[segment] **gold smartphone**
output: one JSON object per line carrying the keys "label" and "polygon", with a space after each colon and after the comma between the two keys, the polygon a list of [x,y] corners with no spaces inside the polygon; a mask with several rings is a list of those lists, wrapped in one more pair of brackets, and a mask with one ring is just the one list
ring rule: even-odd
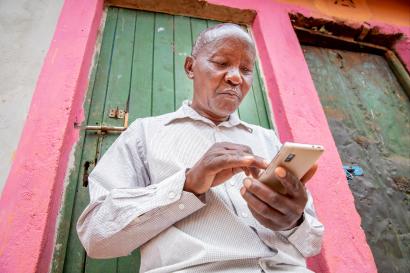
{"label": "gold smartphone", "polygon": [[266,170],[259,176],[258,180],[264,183],[274,190],[282,194],[286,194],[286,190],[281,183],[277,180],[274,172],[277,166],[281,166],[292,172],[296,176],[301,179],[314,164],[319,158],[324,151],[324,147],[320,145],[304,144],[288,142],[285,142],[279,151],[273,159]]}

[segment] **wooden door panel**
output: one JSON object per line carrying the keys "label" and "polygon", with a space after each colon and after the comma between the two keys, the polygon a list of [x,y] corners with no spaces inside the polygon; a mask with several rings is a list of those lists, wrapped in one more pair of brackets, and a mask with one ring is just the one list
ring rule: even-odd
{"label": "wooden door panel", "polygon": [[349,185],[355,198],[356,207],[362,219],[362,226],[365,231],[368,242],[372,250],[379,272],[407,272],[410,267],[409,257],[410,249],[410,103],[408,98],[383,57],[377,55],[308,46],[303,46],[303,50],[330,127],[343,163],[348,165],[356,164],[362,167],[364,171],[364,176],[353,178]]}
{"label": "wooden door panel", "polygon": [[[108,117],[110,110],[117,107],[121,110],[126,110],[128,105],[130,123],[139,118],[166,113],[178,109],[183,101],[192,97],[192,82],[186,77],[183,67],[186,56],[190,54],[193,41],[202,30],[220,22],[164,14],[109,7],[101,44],[101,49],[96,59],[84,107],[86,111],[87,118],[83,125],[99,125],[122,126],[125,120]],[[113,259],[99,260],[88,258],[78,238],[75,227],[79,216],[89,202],[88,188],[83,185],[84,176],[91,172],[95,162],[99,159],[117,138],[119,134],[102,134],[82,131],[82,138],[76,149],[78,163],[71,173],[70,182],[66,191],[61,223],[59,227],[57,243],[53,261],[52,272],[83,273],[102,272],[106,273],[139,272],[140,252],[136,249],[130,256]],[[264,92],[261,76],[256,65],[254,83],[250,92],[239,111],[241,118],[250,122],[271,128],[269,109]]]}

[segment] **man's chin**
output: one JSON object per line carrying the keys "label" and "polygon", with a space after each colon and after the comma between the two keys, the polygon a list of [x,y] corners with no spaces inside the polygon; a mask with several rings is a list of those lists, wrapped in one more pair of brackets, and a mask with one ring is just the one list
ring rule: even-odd
{"label": "man's chin", "polygon": [[239,104],[234,104],[228,103],[230,104],[226,104],[218,105],[218,106],[213,108],[215,114],[220,117],[227,117],[237,110],[237,109],[239,106]]}

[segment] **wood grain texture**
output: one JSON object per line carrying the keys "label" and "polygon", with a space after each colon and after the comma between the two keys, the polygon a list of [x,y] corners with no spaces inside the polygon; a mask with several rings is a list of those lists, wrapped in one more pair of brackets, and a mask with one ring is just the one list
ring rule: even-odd
{"label": "wood grain texture", "polygon": [[159,115],[174,111],[175,107],[174,78],[174,59],[173,55],[174,49],[173,39],[174,35],[174,27],[173,16],[159,13],[155,14],[154,45],[154,61],[153,74],[152,115]]}
{"label": "wood grain texture", "polygon": [[166,13],[176,15],[181,15],[206,19],[211,19],[219,21],[251,25],[256,17],[256,11],[248,9],[240,9],[219,5],[211,4],[203,0],[177,0],[161,1],[139,0],[107,0],[106,2],[108,5],[127,8],[134,9]]}
{"label": "wood grain texture", "polygon": [[132,71],[131,88],[129,107],[129,118],[131,122],[138,118],[150,116],[152,112],[153,66],[154,36],[154,32],[155,24],[154,26],[155,14],[149,12],[137,11],[137,22],[135,32],[134,55]]}
{"label": "wood grain texture", "polygon": [[191,31],[190,18],[182,16],[174,16],[175,33],[175,37],[174,41],[175,45],[174,58],[175,63],[174,67],[175,83],[175,103],[177,109],[180,106],[182,101],[189,99],[192,99],[192,82],[187,76],[184,69],[185,58],[191,54],[192,42],[191,35]]}

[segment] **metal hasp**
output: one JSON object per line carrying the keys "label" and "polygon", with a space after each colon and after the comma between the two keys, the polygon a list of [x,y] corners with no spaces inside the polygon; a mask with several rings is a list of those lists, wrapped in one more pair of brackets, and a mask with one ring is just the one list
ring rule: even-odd
{"label": "metal hasp", "polygon": [[[75,127],[83,130],[90,131],[98,131],[96,132],[100,134],[113,133],[120,133],[128,128],[128,112],[121,110],[119,110],[123,112],[124,124],[121,128],[121,126],[98,125],[97,125],[77,126]],[[110,118],[111,113],[112,109],[111,109],[109,114]],[[117,107],[116,113],[119,113],[118,109]],[[119,118],[121,117],[116,117]]]}

